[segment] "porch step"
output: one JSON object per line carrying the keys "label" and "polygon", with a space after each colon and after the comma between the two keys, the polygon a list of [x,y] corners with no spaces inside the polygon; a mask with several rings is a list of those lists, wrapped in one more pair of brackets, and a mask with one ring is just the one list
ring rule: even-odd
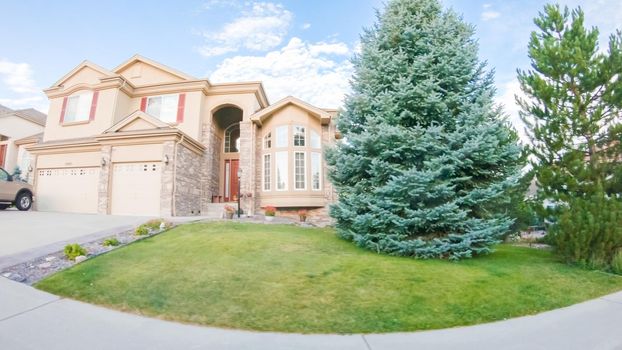
{"label": "porch step", "polygon": [[208,218],[217,219],[225,218],[224,217],[224,208],[226,205],[230,205],[235,206],[231,203],[208,203],[205,212],[202,214]]}

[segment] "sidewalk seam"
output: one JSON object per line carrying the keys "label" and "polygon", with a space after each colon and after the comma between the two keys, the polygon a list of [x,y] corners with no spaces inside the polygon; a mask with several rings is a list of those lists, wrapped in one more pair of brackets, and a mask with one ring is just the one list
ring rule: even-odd
{"label": "sidewalk seam", "polygon": [[363,340],[368,350],[372,350],[370,345],[365,337],[365,335],[361,335],[361,337]]}
{"label": "sidewalk seam", "polygon": [[15,317],[20,316],[27,313],[38,309],[48,305],[55,302],[62,300],[62,298],[57,298],[59,299],[52,300],[37,306],[20,312],[1,319],[0,318],[0,322],[3,322],[10,319]]}

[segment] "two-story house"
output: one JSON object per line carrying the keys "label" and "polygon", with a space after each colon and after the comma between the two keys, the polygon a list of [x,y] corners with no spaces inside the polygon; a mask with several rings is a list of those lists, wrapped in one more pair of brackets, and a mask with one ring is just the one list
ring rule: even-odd
{"label": "two-story house", "polygon": [[269,205],[284,209],[307,208],[323,216],[325,207],[334,199],[333,187],[327,180],[323,149],[335,140],[335,110],[318,108],[293,97],[269,104],[261,82],[245,82],[213,84],[206,79],[198,79],[137,55],[112,70],[105,69],[86,60],[44,91],[51,102],[42,142],[28,149],[34,156],[35,171],[36,205],[38,210],[109,214],[161,216],[205,215],[213,202],[233,202],[240,196],[244,212],[252,214]]}
{"label": "two-story house", "polygon": [[29,153],[25,148],[29,145],[34,144],[40,141],[46,122],[46,115],[32,108],[16,110],[0,105],[0,167],[4,168],[7,172],[12,173],[18,168],[22,173],[22,178],[31,182],[32,178],[33,170],[30,163],[31,157]]}

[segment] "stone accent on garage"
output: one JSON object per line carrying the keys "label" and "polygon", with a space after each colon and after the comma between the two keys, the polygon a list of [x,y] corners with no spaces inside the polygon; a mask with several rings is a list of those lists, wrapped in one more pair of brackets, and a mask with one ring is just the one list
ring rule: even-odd
{"label": "stone accent on garage", "polygon": [[175,216],[188,216],[199,215],[201,212],[201,173],[203,157],[181,145],[178,145],[176,157],[175,190]]}
{"label": "stone accent on garage", "polygon": [[174,156],[175,142],[171,141],[167,141],[163,143],[163,151],[162,158],[169,156],[169,165],[162,164],[162,181],[160,205],[160,216],[167,217],[172,215],[172,204],[174,169]]}
{"label": "stone accent on garage", "polygon": [[112,169],[111,156],[112,146],[108,145],[102,147],[101,152],[102,160],[105,161],[105,166],[101,166],[98,187],[98,214],[108,214],[110,205],[110,177],[111,179],[110,173]]}

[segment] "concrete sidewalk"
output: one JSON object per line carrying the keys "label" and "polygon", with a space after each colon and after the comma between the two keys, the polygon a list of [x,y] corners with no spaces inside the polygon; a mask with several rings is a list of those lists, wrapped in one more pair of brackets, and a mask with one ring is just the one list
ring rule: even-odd
{"label": "concrete sidewalk", "polygon": [[310,335],[255,332],[186,325],[119,312],[88,304],[58,297],[0,277],[0,349],[22,350],[29,349],[63,350],[74,347],[93,349],[271,349],[399,350],[404,349],[580,349],[622,349],[622,292],[572,306],[532,316],[476,326],[422,332],[361,335]]}

